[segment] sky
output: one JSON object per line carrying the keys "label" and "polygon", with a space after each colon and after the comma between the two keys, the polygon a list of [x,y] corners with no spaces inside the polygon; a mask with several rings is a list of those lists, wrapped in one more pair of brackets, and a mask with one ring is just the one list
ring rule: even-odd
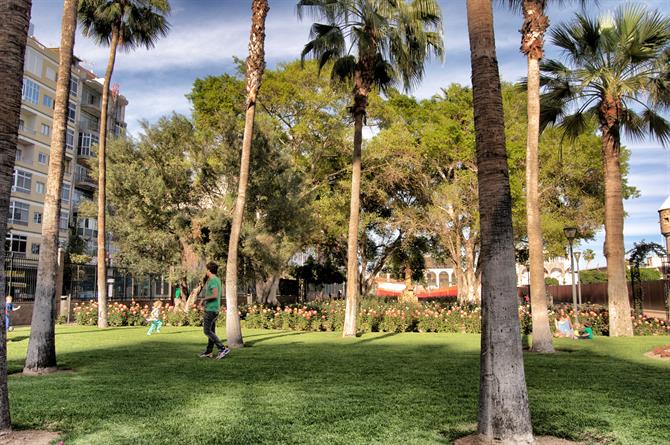
{"label": "sky", "polygon": [[[131,53],[120,53],[117,57],[112,83],[119,84],[121,93],[130,101],[125,115],[131,134],[138,131],[140,118],[151,122],[173,111],[189,115],[191,110],[186,96],[196,78],[234,72],[234,57],[245,59],[250,28],[250,0],[171,0],[172,10],[169,20],[171,27],[168,36],[158,41],[152,50],[139,49]],[[623,141],[631,150],[629,184],[638,188],[641,197],[625,201],[626,218],[624,232],[626,247],[631,249],[634,242],[645,240],[663,243],[658,222],[658,208],[670,194],[670,148],[663,148],[655,141]],[[431,61],[427,66],[423,82],[409,93],[420,99],[428,98],[453,82],[470,86],[470,63],[465,4],[465,0],[440,0],[444,19],[445,57],[443,61]],[[296,15],[295,0],[270,0],[266,34],[266,61],[269,68],[297,59],[309,35],[310,19],[299,20]],[[497,52],[502,80],[514,82],[526,75],[526,60],[519,51],[521,15],[502,6],[503,1],[495,2],[494,17]],[[62,0],[33,0],[32,20],[35,37],[48,47],[58,47],[62,10]],[[92,41],[78,33],[75,44],[75,54],[82,59],[85,66],[100,75],[104,73],[108,55],[107,49],[96,46]],[[553,25],[569,20],[578,9],[563,1],[562,7],[550,7],[547,12]],[[605,233],[600,231],[593,241],[583,242],[579,249],[591,248],[598,255],[591,267],[606,266],[602,252]],[[614,0],[600,0],[597,7],[589,5],[589,14],[601,14],[625,2]],[[665,0],[637,1],[670,15],[670,2]],[[546,57],[557,58],[561,55],[548,44],[546,50]]]}

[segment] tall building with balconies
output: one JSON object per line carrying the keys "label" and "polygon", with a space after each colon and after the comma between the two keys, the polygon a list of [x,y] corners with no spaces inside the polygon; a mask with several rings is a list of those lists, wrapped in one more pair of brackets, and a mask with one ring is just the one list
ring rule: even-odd
{"label": "tall building with balconies", "polygon": [[[30,35],[26,48],[21,110],[16,160],[10,204],[6,243],[7,251],[18,256],[38,255],[41,239],[41,228],[47,179],[59,54],[57,48],[47,48]],[[67,242],[69,226],[75,223],[73,216],[82,197],[92,198],[97,185],[95,179],[91,178],[88,163],[99,140],[98,129],[102,84],[93,73],[81,66],[80,60],[75,57],[72,69],[69,101],[68,122],[60,220],[60,240],[63,245]],[[113,90],[109,110],[109,134],[119,135],[125,131],[124,117],[127,100]],[[77,223],[81,227],[80,234],[86,239],[95,238],[95,220],[84,220]]]}

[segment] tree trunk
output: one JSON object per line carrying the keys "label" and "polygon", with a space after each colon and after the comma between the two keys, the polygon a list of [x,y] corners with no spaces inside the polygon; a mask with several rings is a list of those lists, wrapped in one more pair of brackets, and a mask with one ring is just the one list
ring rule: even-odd
{"label": "tree trunk", "polygon": [[278,273],[276,273],[269,276],[266,280],[262,281],[258,280],[255,285],[256,289],[256,302],[262,304],[278,304],[277,295],[277,291],[279,286],[280,276]]}
{"label": "tree trunk", "polygon": [[[4,237],[7,232],[7,223],[16,152],[21,105],[23,71],[25,50],[30,18],[31,0],[0,0],[0,15],[4,23],[0,27],[0,98],[0,168],[0,233]],[[0,433],[8,432],[11,428],[11,422],[7,383],[7,351],[5,317],[5,269],[4,265],[5,251],[5,243],[0,243],[0,258],[3,262],[0,272],[0,298],[2,302],[0,309]]]}
{"label": "tree trunk", "polygon": [[620,157],[620,143],[613,127],[606,127],[602,129],[602,147],[604,160],[605,192],[605,255],[607,262],[607,277],[608,301],[610,336],[633,336],[633,331],[626,278],[625,251],[623,232],[624,222],[624,214]]}
{"label": "tree trunk", "polygon": [[505,141],[503,109],[493,27],[492,5],[490,0],[467,0],[468,29],[470,41],[479,197],[482,282],[482,324],[478,432],[489,440],[496,439],[509,444],[530,444],[534,441],[532,431],[525,378],[516,293],[515,258],[512,225],[511,198]]}
{"label": "tree trunk", "polygon": [[106,152],[107,130],[107,120],[109,96],[109,87],[112,77],[119,38],[118,30],[113,30],[112,35],[108,63],[103,85],[99,131],[98,162],[98,210],[97,227],[98,231],[97,238],[97,272],[98,294],[98,328],[104,328],[108,327],[107,318],[106,247]]}
{"label": "tree trunk", "polygon": [[352,177],[347,252],[347,289],[345,315],[343,337],[354,337],[357,333],[358,293],[358,242],[361,172],[362,129],[367,105],[367,95],[357,93],[355,97],[353,110],[354,118],[354,140],[352,170]]}
{"label": "tree trunk", "polygon": [[61,204],[61,193],[64,169],[63,165],[66,141],[69,92],[76,26],[77,0],[65,0],[61,28],[61,38],[59,54],[59,64],[53,120],[53,128],[42,224],[42,237],[40,248],[35,297],[32,316],[30,337],[24,371],[28,374],[56,371],[55,328],[55,312],[58,296],[62,290],[56,288],[58,268],[58,248]]}
{"label": "tree trunk", "polygon": [[233,215],[226,268],[226,305],[227,309],[226,326],[228,343],[231,348],[244,347],[238,310],[237,287],[238,247],[246,198],[253,133],[256,99],[260,87],[265,65],[264,56],[265,22],[269,8],[267,0],[252,0],[252,21],[246,70],[246,87],[247,93],[245,122],[238,189]]}
{"label": "tree trunk", "polygon": [[540,106],[540,77],[539,58],[528,56],[528,102],[527,106],[528,116],[528,125],[526,165],[527,228],[529,252],[530,296],[532,319],[532,350],[541,353],[553,353],[554,350],[549,322],[544,277],[544,267],[543,244],[541,227],[539,193],[539,150]]}

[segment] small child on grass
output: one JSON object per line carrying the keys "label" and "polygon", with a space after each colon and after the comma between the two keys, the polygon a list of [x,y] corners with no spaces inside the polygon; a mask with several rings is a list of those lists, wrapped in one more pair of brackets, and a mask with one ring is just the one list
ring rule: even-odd
{"label": "small child on grass", "polygon": [[593,332],[590,321],[589,323],[587,320],[584,324],[584,328],[582,332],[577,338],[582,339],[593,339]]}
{"label": "small child on grass", "polygon": [[153,332],[160,333],[160,329],[163,323],[160,319],[162,302],[160,301],[155,301],[150,316],[147,320],[150,324],[149,331],[148,329],[147,336],[152,335]]}
{"label": "small child on grass", "polygon": [[11,295],[6,297],[5,312],[5,325],[6,331],[12,331],[10,315],[13,312],[19,310],[21,306],[13,306],[13,299]]}

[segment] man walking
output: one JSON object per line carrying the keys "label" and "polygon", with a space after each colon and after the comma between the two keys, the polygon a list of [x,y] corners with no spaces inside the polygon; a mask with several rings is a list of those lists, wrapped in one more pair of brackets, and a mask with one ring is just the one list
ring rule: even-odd
{"label": "man walking", "polygon": [[218,265],[214,262],[209,262],[206,266],[206,275],[207,281],[205,286],[203,330],[208,339],[207,349],[200,354],[200,358],[211,358],[215,344],[220,352],[216,355],[216,359],[222,359],[231,351],[220,341],[215,332],[215,325],[219,314],[222,289],[221,281],[217,275],[218,269]]}

